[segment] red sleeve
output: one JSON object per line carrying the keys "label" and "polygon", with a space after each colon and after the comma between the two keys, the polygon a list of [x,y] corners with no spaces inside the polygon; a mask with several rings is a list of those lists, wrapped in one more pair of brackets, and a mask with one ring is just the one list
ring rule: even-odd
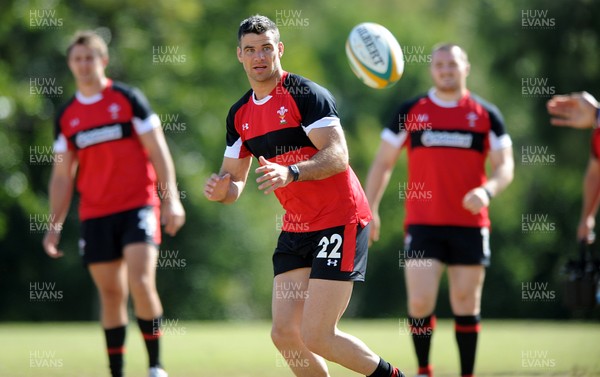
{"label": "red sleeve", "polygon": [[594,158],[599,159],[600,157],[600,129],[595,129],[593,132],[592,136],[591,149],[591,154]]}

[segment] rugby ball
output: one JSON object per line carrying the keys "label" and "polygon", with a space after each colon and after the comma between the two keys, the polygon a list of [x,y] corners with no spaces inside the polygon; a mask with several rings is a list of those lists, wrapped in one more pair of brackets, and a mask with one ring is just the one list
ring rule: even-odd
{"label": "rugby ball", "polygon": [[390,31],[384,27],[375,23],[367,22],[359,24],[352,29],[348,37],[346,44],[346,54],[353,72],[361,80],[367,85],[374,88],[380,89],[389,87],[396,83],[402,76],[404,68],[404,63],[403,54],[400,46],[396,39]]}

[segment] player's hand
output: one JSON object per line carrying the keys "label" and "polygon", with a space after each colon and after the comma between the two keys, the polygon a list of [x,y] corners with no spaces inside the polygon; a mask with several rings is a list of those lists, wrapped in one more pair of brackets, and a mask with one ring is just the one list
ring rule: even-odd
{"label": "player's hand", "polygon": [[262,156],[260,156],[259,159],[260,167],[255,170],[256,173],[262,175],[255,180],[259,184],[258,189],[263,191],[265,194],[269,194],[279,188],[287,186],[293,179],[292,175],[289,171],[288,167],[274,163],[271,163]]}
{"label": "player's hand", "polygon": [[164,225],[164,232],[174,237],[181,227],[185,224],[186,218],[185,210],[184,209],[179,198],[169,198],[162,201],[161,206],[161,224]]}
{"label": "player's hand", "polygon": [[585,241],[589,244],[592,244],[595,240],[595,235],[594,231],[595,223],[595,218],[592,216],[588,216],[588,217],[580,220],[577,231],[577,241]]}
{"label": "player's hand", "polygon": [[464,196],[462,204],[464,208],[470,212],[474,215],[478,214],[485,207],[489,206],[490,200],[485,190],[481,187],[478,187],[471,190]]}
{"label": "player's hand", "polygon": [[231,176],[228,172],[222,176],[216,175],[218,174],[213,174],[210,176],[205,184],[204,190],[204,194],[207,199],[213,201],[223,201],[227,196],[230,187],[231,181]]}
{"label": "player's hand", "polygon": [[375,242],[379,241],[380,231],[380,217],[378,212],[373,211],[372,216],[373,214],[373,218],[370,224],[369,245],[370,246]]}
{"label": "player's hand", "polygon": [[549,122],[555,126],[568,126],[576,128],[592,128],[596,122],[596,112],[599,106],[598,101],[590,94],[586,92],[580,92],[567,95],[555,95],[548,101],[546,106],[548,112],[552,117]]}
{"label": "player's hand", "polygon": [[49,230],[45,233],[42,244],[45,251],[50,257],[55,259],[63,256],[65,254],[60,250],[58,249],[58,245],[60,241],[61,234],[60,231],[54,230]]}

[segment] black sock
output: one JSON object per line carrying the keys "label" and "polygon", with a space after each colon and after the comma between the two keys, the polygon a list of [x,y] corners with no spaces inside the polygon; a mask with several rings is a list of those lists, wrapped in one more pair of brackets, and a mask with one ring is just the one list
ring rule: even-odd
{"label": "black sock", "polygon": [[455,328],[456,338],[458,345],[460,357],[461,371],[461,376],[471,376],[473,375],[478,335],[480,328],[480,319],[479,315],[475,316],[471,315],[469,316],[455,316]]}
{"label": "black sock", "polygon": [[160,326],[163,317],[160,317],[155,319],[149,320],[144,320],[137,317],[138,324],[145,342],[149,360],[149,368],[161,366],[159,358],[159,339],[161,335]]}
{"label": "black sock", "polygon": [[107,352],[109,360],[109,365],[112,377],[123,377],[123,364],[124,366],[123,356],[125,352],[125,348],[124,346],[125,342],[126,326],[120,326],[120,327],[109,329],[104,329],[105,335]]}
{"label": "black sock", "polygon": [[409,317],[410,325],[410,329],[419,366],[419,374],[431,375],[432,371],[432,368],[429,363],[430,348],[432,335],[436,325],[436,316],[432,314],[424,318],[419,318]]}
{"label": "black sock", "polygon": [[379,363],[376,369],[372,374],[366,377],[405,377],[403,373],[398,370],[398,369],[393,367],[390,363],[387,362],[381,357]]}

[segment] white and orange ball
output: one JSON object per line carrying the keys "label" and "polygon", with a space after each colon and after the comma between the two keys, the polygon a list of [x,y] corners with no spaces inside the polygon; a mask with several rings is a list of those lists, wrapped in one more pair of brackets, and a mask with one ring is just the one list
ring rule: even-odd
{"label": "white and orange ball", "polygon": [[404,68],[404,62],[402,50],[397,40],[389,30],[378,24],[369,22],[365,22],[354,27],[350,33],[346,43],[346,53],[351,67],[356,76],[364,82],[368,86],[379,89],[386,88],[393,85],[401,78]]}

